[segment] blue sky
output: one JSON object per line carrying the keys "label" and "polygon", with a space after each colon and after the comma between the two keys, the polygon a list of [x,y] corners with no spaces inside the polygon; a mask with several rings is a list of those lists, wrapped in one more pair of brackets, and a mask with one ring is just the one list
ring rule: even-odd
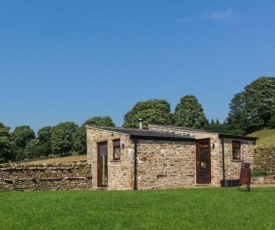
{"label": "blue sky", "polygon": [[208,119],[218,119],[223,122],[229,111],[229,104],[234,95],[242,91],[244,87],[261,76],[275,76],[275,2],[264,0],[201,1],[183,0],[105,0],[100,1],[88,0],[23,0],[0,0],[0,94],[1,102],[0,121],[13,129],[17,126],[28,125],[36,131],[45,126],[52,126],[65,121],[73,121],[80,125],[88,119],[95,116],[110,116],[117,126],[121,126],[125,115],[137,102],[152,99],[165,99],[170,103],[172,112],[182,96],[189,95],[196,96],[203,108]]}

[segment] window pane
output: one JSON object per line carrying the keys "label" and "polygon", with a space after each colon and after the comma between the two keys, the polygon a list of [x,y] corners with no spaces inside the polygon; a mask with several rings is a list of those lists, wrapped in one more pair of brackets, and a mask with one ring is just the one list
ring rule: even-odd
{"label": "window pane", "polygon": [[113,159],[118,160],[120,159],[120,140],[114,140],[113,143]]}
{"label": "window pane", "polygon": [[101,143],[97,145],[99,146],[98,164],[98,185],[99,187],[103,186],[107,186],[108,182],[108,158],[107,143]]}
{"label": "window pane", "polygon": [[240,159],[241,155],[240,157],[241,154],[240,149],[240,145],[241,145],[239,141],[234,141],[232,142],[233,148],[233,159]]}
{"label": "window pane", "polygon": [[120,148],[115,148],[114,157],[116,158],[120,158]]}

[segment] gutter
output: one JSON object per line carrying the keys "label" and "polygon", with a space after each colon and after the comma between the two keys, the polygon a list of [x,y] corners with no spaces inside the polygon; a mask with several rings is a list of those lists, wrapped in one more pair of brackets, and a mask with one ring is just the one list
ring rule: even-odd
{"label": "gutter", "polygon": [[137,185],[137,141],[138,140],[134,139],[134,190],[138,190]]}

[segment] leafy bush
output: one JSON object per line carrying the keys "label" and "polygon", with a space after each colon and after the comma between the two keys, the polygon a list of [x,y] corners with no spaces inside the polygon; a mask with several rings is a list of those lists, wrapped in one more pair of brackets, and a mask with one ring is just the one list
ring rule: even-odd
{"label": "leafy bush", "polygon": [[266,176],[267,174],[265,169],[256,169],[252,171],[252,177],[262,176]]}

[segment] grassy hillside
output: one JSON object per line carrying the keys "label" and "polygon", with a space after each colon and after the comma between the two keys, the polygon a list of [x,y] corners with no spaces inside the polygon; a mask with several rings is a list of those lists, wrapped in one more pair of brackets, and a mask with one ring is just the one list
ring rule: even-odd
{"label": "grassy hillside", "polygon": [[87,160],[87,155],[80,155],[78,156],[70,156],[66,157],[52,158],[40,160],[32,161],[26,163],[29,164],[38,164],[47,163],[51,164],[56,163],[62,163],[74,161],[78,161]]}
{"label": "grassy hillside", "polygon": [[257,147],[260,148],[275,148],[275,129],[265,129],[260,131],[259,131],[249,134],[248,136],[260,138],[257,141]]}

